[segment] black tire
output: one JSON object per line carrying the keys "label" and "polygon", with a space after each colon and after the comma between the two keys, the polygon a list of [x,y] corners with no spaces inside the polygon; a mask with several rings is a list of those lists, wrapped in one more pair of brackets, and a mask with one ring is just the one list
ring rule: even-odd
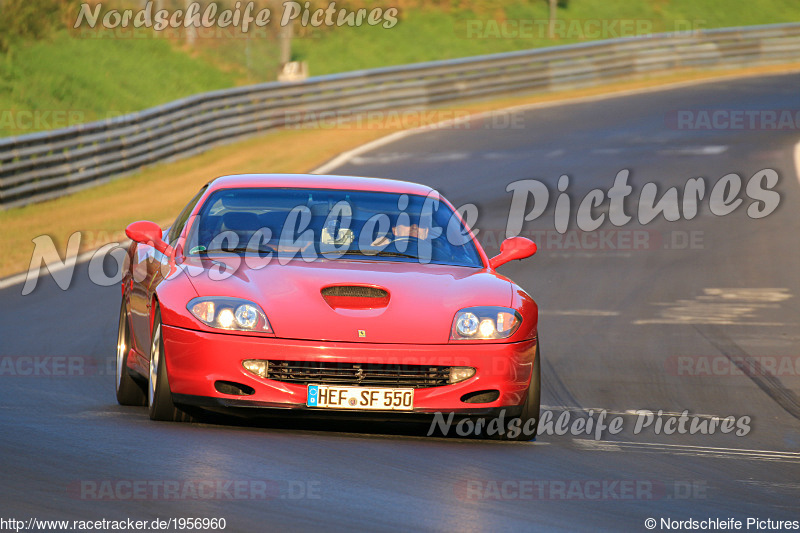
{"label": "black tire", "polygon": [[[502,436],[502,440],[513,441],[529,441],[534,440],[537,434],[540,414],[541,380],[540,357],[539,346],[537,342],[531,380],[523,408],[519,418],[519,431],[515,430],[510,430]],[[527,424],[532,431],[523,431]],[[516,426],[516,419],[514,423]]]}
{"label": "black tire", "polygon": [[130,350],[130,327],[127,318],[127,310],[125,298],[123,296],[120,312],[118,331],[118,338],[116,360],[116,373],[115,377],[116,397],[119,404],[127,406],[143,406],[147,405],[147,398],[144,388],[130,375],[127,365],[127,361]]}
{"label": "black tire", "polygon": [[166,369],[165,355],[160,310],[156,308],[153,326],[153,333],[151,341],[150,360],[150,369],[148,377],[148,393],[149,415],[151,420],[179,422],[188,422],[192,419],[185,413],[176,407],[173,402]]}

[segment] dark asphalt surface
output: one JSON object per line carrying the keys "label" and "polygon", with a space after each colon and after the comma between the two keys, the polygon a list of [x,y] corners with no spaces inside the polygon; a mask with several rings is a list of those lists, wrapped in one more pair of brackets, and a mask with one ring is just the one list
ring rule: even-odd
{"label": "dark asphalt surface", "polygon": [[[89,520],[188,517],[225,517],[228,531],[293,530],[380,530],[499,531],[503,530],[644,531],[645,518],[800,520],[798,497],[800,486],[800,368],[782,365],[775,376],[685,375],[675,369],[678,356],[709,362],[749,356],[794,363],[800,355],[800,254],[798,250],[800,187],[792,156],[800,131],[684,130],[670,128],[669,112],[684,109],[800,109],[800,74],[723,81],[603,100],[515,112],[515,127],[489,127],[480,119],[470,129],[442,129],[411,136],[359,156],[334,172],[408,179],[436,187],[455,204],[475,203],[479,210],[478,225],[489,248],[505,227],[512,199],[506,185],[520,179],[539,179],[554,193],[558,176],[569,174],[573,210],[591,188],[610,189],[617,171],[628,168],[634,188],[625,210],[634,215],[641,186],[656,182],[659,193],[703,175],[709,189],[724,174],[737,173],[746,181],[759,169],[774,168],[779,174],[780,205],[772,215],[756,221],[745,214],[751,199],[724,218],[709,213],[707,194],[696,219],[668,222],[661,217],[643,227],[633,221],[621,229],[648,231],[645,249],[587,248],[554,240],[552,207],[522,229],[549,231],[533,259],[504,266],[501,271],[525,287],[540,304],[543,366],[543,403],[558,415],[567,408],[574,419],[588,416],[586,409],[605,409],[623,418],[624,432],[596,441],[585,435],[543,435],[534,443],[506,443],[424,436],[426,428],[357,423],[278,422],[179,424],[150,422],[143,408],[120,408],[114,399],[113,364],[120,288],[93,286],[81,264],[68,291],[62,291],[48,278],[29,296],[20,296],[21,285],[0,290],[0,518]],[[635,409],[752,418],[748,435],[656,434],[652,427],[634,435]],[[154,488],[137,495],[124,490],[102,492],[122,480],[150,484],[178,483],[182,490],[210,482],[250,483],[242,494],[226,491],[164,499]],[[631,497],[616,488],[597,494],[592,483],[603,481],[653,490]],[[29,368],[26,357],[52,357],[30,375],[14,375]],[[73,365],[75,375],[47,376],[61,361]],[[271,498],[258,497],[264,480]]]}

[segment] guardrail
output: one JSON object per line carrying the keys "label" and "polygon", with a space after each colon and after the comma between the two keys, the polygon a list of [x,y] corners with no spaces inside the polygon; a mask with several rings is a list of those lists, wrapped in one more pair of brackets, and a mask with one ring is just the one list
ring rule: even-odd
{"label": "guardrail", "polygon": [[424,107],[445,102],[513,92],[542,91],[579,87],[640,76],[654,72],[680,68],[721,68],[800,61],[800,23],[795,23],[618,39],[321,76],[294,83],[273,82],[200,94],[157,107],[107,120],[51,131],[0,139],[0,210],[61,196],[101,183],[158,162],[186,157],[222,144],[302,121],[304,116],[335,112],[337,117],[373,110]]}

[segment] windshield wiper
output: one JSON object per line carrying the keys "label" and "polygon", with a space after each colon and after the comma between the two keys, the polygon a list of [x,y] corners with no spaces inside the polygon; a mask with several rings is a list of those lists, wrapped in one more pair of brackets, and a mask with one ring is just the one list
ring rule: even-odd
{"label": "windshield wiper", "polygon": [[264,252],[269,252],[274,251],[270,248],[261,248],[239,247],[233,247],[231,248],[222,248],[198,250],[192,250],[191,252],[200,254],[205,255],[212,253],[229,253]]}
{"label": "windshield wiper", "polygon": [[[356,255],[368,257],[380,256],[385,257],[398,257],[419,260],[418,256],[399,252],[382,250],[372,254],[354,250],[337,251],[335,250],[320,251],[320,255],[334,254],[347,255]],[[222,248],[199,250],[194,249],[190,252],[202,255],[206,255],[214,253],[239,253],[256,252],[260,253],[269,252],[274,252],[275,250],[268,248],[233,247],[231,248]]]}
{"label": "windshield wiper", "polygon": [[356,250],[336,251],[330,250],[332,251],[324,251],[320,252],[321,255],[330,254],[353,255],[357,255],[369,257],[379,256],[390,257],[399,257],[413,259],[419,259],[419,257],[414,255],[391,251],[378,251],[373,254],[371,254]]}

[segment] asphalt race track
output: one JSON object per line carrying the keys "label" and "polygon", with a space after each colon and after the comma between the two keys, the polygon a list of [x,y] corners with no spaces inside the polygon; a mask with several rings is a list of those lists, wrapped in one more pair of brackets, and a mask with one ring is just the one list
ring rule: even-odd
{"label": "asphalt race track", "polygon": [[[800,467],[800,214],[800,185],[792,154],[800,138],[798,127],[775,130],[677,128],[673,119],[678,110],[800,110],[800,74],[723,81],[511,113],[511,118],[477,119],[467,127],[425,131],[360,155],[334,172],[415,180],[436,187],[455,204],[476,203],[482,240],[491,248],[505,230],[512,196],[505,187],[516,180],[539,180],[550,188],[551,200],[546,211],[522,231],[544,231],[539,253],[529,260],[508,264],[500,270],[526,288],[539,303],[544,385],[541,402],[557,416],[568,410],[572,420],[596,418],[600,408],[623,419],[623,432],[596,440],[590,435],[541,435],[535,443],[486,442],[474,439],[425,437],[427,427],[379,424],[270,421],[181,424],[150,422],[145,409],[118,407],[114,395],[113,365],[120,287],[97,287],[88,280],[86,263],[78,266],[72,286],[64,292],[49,277],[30,295],[21,297],[21,285],[0,290],[0,517],[83,520],[189,517],[226,518],[228,531],[295,530],[385,530],[496,531],[519,530],[644,530],[646,518],[799,520]],[[610,189],[619,170],[628,169],[633,190],[624,207],[635,219],[620,229],[606,221],[598,232],[618,230],[599,244],[571,242],[553,231],[556,182],[567,173],[573,208],[568,235],[577,240],[574,211],[591,188]],[[643,227],[636,222],[637,200],[644,183],[655,182],[660,193],[700,176],[706,177],[706,196],[695,219],[667,222],[662,215]],[[634,435],[637,409],[722,417],[750,417],[749,434],[657,434],[653,425]],[[748,217],[744,184],[765,167],[778,171],[780,202],[775,212],[759,220]],[[725,217],[709,212],[708,192],[718,179],[731,172],[743,177],[742,205]],[[748,356],[766,365],[776,362],[775,372],[736,373],[732,362]],[[181,495],[163,496],[168,483],[181,487]],[[212,483],[214,490],[192,494],[191,489]]]}

